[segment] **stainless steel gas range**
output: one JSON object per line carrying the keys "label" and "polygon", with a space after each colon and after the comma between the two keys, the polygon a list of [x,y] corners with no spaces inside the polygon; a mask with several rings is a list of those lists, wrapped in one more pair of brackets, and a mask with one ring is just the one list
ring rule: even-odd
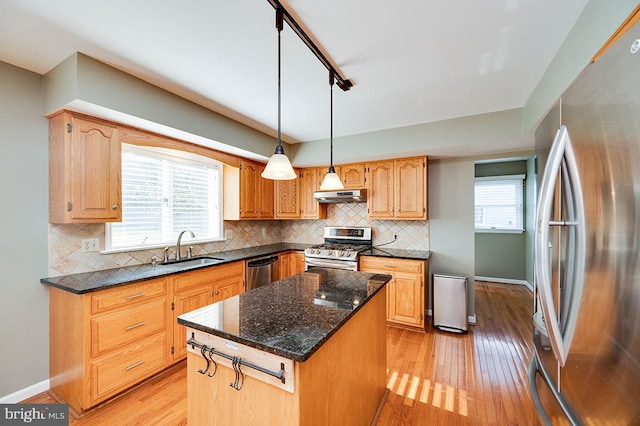
{"label": "stainless steel gas range", "polygon": [[358,269],[358,254],[363,251],[370,250],[372,246],[371,227],[348,227],[324,227],[324,244],[313,246],[305,249],[305,271],[312,267],[321,267],[357,271]]}

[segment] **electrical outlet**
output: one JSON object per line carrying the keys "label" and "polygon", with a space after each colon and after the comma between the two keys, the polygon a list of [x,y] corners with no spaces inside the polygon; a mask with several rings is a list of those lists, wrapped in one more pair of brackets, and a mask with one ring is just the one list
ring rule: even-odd
{"label": "electrical outlet", "polygon": [[94,252],[99,251],[99,238],[91,238],[89,239],[82,239],[81,242],[81,252]]}
{"label": "electrical outlet", "polygon": [[233,230],[225,230],[225,239],[229,239],[233,238]]}
{"label": "electrical outlet", "polygon": [[266,227],[263,227],[262,230],[262,236],[267,236],[267,231]]}

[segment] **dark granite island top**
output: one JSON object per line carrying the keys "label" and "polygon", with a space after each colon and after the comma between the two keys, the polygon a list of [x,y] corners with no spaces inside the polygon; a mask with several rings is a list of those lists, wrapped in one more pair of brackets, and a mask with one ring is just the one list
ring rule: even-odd
{"label": "dark granite island top", "polygon": [[339,329],[383,288],[392,276],[387,275],[318,268],[313,268],[307,271],[185,314],[178,317],[179,324],[296,361],[304,362],[315,352]]}

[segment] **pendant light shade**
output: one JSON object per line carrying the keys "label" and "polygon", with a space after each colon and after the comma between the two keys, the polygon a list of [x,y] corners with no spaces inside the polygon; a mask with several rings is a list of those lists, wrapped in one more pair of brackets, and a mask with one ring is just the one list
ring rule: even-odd
{"label": "pendant light shade", "polygon": [[289,160],[284,153],[284,149],[281,144],[281,32],[283,28],[283,9],[279,6],[276,10],[276,26],[278,33],[278,127],[277,144],[274,153],[269,160],[261,176],[266,179],[277,180],[292,180],[298,178]]}
{"label": "pendant light shade", "polygon": [[326,174],[320,187],[320,190],[328,191],[329,190],[337,190],[344,189],[344,186],[335,170],[333,163],[333,96],[334,76],[332,72],[329,73],[330,95],[330,165],[327,174]]}

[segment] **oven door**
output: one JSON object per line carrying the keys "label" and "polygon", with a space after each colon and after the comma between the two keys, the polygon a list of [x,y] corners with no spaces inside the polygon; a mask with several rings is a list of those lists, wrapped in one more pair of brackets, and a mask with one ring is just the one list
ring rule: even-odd
{"label": "oven door", "polygon": [[358,270],[358,261],[343,261],[331,259],[309,257],[305,256],[305,271],[312,267],[319,267],[337,269],[354,271]]}

